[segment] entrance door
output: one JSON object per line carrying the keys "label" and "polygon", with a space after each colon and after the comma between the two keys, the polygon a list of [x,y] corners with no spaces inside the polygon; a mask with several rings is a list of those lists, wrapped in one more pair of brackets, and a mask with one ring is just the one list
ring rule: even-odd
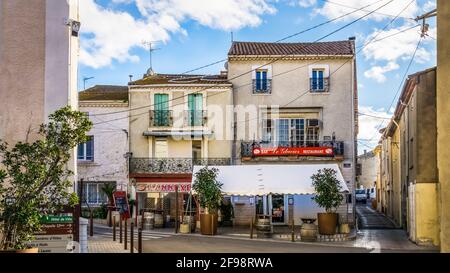
{"label": "entrance door", "polygon": [[285,212],[284,199],[284,195],[272,195],[272,222],[275,223],[284,223],[285,221]]}

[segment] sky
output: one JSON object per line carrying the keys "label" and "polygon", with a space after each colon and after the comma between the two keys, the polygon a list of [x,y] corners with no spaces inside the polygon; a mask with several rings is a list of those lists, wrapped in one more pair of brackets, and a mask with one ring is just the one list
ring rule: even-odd
{"label": "sky", "polygon": [[[357,56],[357,64],[360,113],[365,114],[359,116],[360,130],[358,137],[359,154],[377,145],[380,135],[378,131],[388,123],[396,104],[405,73],[412,74],[436,65],[436,18],[428,18],[429,29],[426,36],[421,38],[420,25],[412,18],[436,8],[436,0],[80,0],[81,39],[79,78],[79,91],[84,88],[83,78],[94,77],[86,82],[86,88],[99,84],[126,85],[133,74],[133,79],[141,79],[149,67],[148,47],[144,42],[155,42],[153,57],[153,70],[158,73],[182,73],[226,58],[231,44],[232,32],[234,41],[255,41],[272,42],[335,18],[339,19],[308,32],[293,37],[283,42],[311,42],[386,4],[386,5],[370,15],[328,37],[322,41],[343,40],[356,36],[356,47],[367,44]],[[224,69],[224,62],[194,72],[198,74],[216,74]],[[349,15],[343,16],[362,7],[366,7]],[[400,17],[390,23],[398,13]],[[408,66],[415,55],[408,72]]]}

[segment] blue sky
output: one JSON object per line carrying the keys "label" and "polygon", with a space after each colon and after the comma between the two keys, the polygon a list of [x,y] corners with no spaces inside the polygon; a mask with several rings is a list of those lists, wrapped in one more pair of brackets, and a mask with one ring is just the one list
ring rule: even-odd
{"label": "blue sky", "polygon": [[[98,84],[126,85],[129,79],[128,75],[133,75],[135,79],[141,78],[149,66],[148,52],[142,45],[142,40],[160,40],[156,47],[161,49],[154,52],[153,69],[159,73],[181,73],[226,58],[231,42],[231,30],[236,41],[274,41],[352,11],[356,8],[372,4],[363,11],[358,12],[312,31],[287,40],[287,42],[298,42],[313,41],[380,6],[389,3],[376,13],[329,37],[325,40],[344,40],[351,36],[357,37],[357,45],[361,45],[386,25],[396,15],[405,8],[402,17],[413,18],[435,7],[435,0],[354,0],[249,0],[245,1],[231,0],[97,0],[83,0],[80,4],[80,14],[82,23],[81,50],[79,77],[79,89],[83,89],[83,77],[96,77],[87,82],[87,87]],[[419,27],[397,34],[399,32],[418,23],[412,20],[399,18],[383,32],[378,34],[377,39],[396,34],[369,46],[357,57],[358,67],[359,101],[361,112],[376,116],[389,117],[388,109],[398,88],[419,39]],[[426,22],[430,24],[429,36],[422,40],[409,74],[434,66],[436,62],[436,36],[435,19],[431,18]],[[376,130],[382,120],[361,115],[361,150],[375,144],[378,137]],[[217,74],[223,67],[223,63],[195,72],[203,74]],[[366,141],[374,136],[372,143]]]}

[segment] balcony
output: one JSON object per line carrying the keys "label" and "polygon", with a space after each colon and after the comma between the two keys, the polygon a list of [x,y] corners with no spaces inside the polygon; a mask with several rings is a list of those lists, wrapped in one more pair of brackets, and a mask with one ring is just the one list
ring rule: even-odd
{"label": "balcony", "polygon": [[171,127],[173,124],[173,111],[167,110],[151,110],[150,113],[150,127]]}
{"label": "balcony", "polygon": [[272,80],[270,79],[268,79],[264,81],[259,81],[259,84],[258,84],[256,79],[254,79],[252,84],[253,88],[253,94],[271,94],[272,86]]}
{"label": "balcony", "polygon": [[189,110],[184,112],[185,123],[184,124],[189,127],[200,126],[206,126],[207,122],[207,111]]}
{"label": "balcony", "polygon": [[[255,157],[254,150],[256,148],[267,148],[271,149],[282,148],[332,148],[334,152],[330,155],[322,155],[325,156],[342,157],[344,154],[344,142],[342,141],[296,141],[289,142],[241,142],[241,157]],[[305,155],[297,154],[300,156],[307,156]],[[296,155],[294,154],[288,154],[291,155]],[[277,154],[273,156],[278,156]]]}
{"label": "balcony", "polygon": [[324,93],[329,92],[329,85],[330,83],[329,78],[318,79],[316,78],[310,78],[310,92],[315,93]]}
{"label": "balcony", "polygon": [[213,165],[231,165],[231,161],[230,158],[214,158],[202,159],[180,158],[162,158],[158,159],[154,158],[130,158],[130,173],[137,174],[187,174],[192,173],[193,166],[198,165],[204,166]]}

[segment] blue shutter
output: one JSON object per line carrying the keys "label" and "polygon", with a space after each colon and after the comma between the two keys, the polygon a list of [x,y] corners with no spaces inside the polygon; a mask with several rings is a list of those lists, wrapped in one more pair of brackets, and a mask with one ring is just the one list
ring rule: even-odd
{"label": "blue shutter", "polygon": [[261,82],[261,71],[256,71],[256,90],[258,90],[258,91],[262,89]]}
{"label": "blue shutter", "polygon": [[323,90],[324,88],[324,81],[323,72],[321,69],[319,72],[318,70],[319,78],[319,84],[318,88],[319,90]]}
{"label": "blue shutter", "polygon": [[78,147],[78,160],[84,160],[84,144],[79,144]]}
{"label": "blue shutter", "polygon": [[86,160],[88,160],[92,161],[94,158],[94,138],[92,137],[91,136],[89,140],[86,144]]}
{"label": "blue shutter", "polygon": [[267,71],[263,71],[262,74],[262,90],[267,90]]}
{"label": "blue shutter", "polygon": [[317,88],[317,72],[318,71],[314,70],[312,72],[312,86],[311,88],[312,90],[316,90]]}

